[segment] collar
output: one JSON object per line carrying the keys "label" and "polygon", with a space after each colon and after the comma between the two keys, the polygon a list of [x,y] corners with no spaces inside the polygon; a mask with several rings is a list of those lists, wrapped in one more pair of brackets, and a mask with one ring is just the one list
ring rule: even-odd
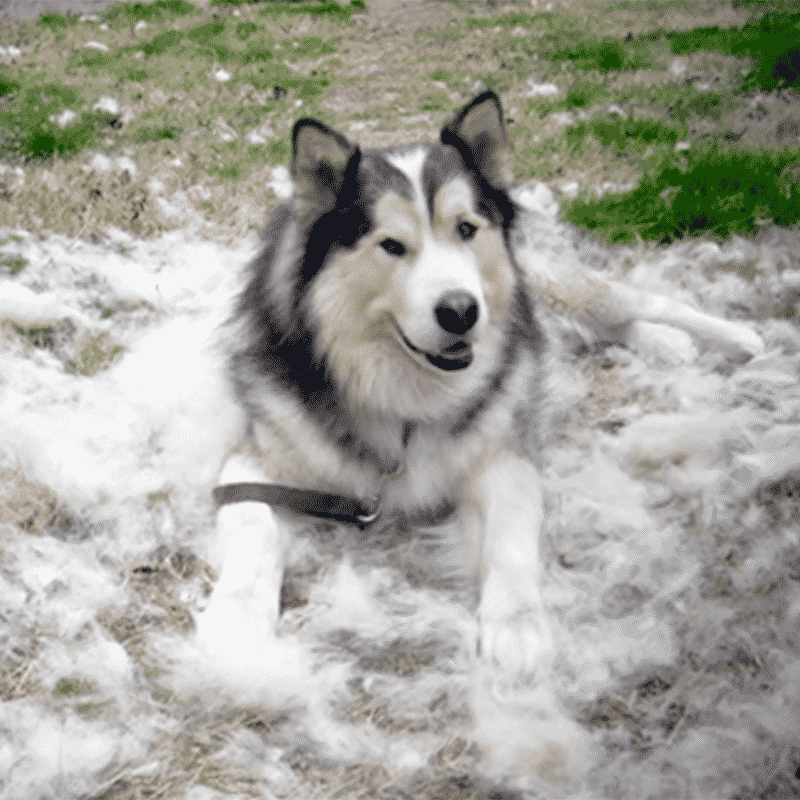
{"label": "collar", "polygon": [[356,525],[362,530],[377,519],[380,513],[379,502],[375,502],[371,507],[367,507],[356,499],[312,490],[299,489],[279,484],[255,482],[244,482],[217,486],[212,492],[217,505],[222,505],[241,502],[260,502],[289,509],[297,513]]}

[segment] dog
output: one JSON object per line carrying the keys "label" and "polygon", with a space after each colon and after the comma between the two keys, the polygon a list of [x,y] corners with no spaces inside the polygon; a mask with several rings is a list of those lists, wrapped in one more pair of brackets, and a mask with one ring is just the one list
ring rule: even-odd
{"label": "dog", "polygon": [[279,620],[281,582],[293,530],[310,515],[365,527],[379,520],[429,529],[445,526],[460,533],[465,576],[478,589],[476,654],[495,669],[529,682],[545,672],[554,648],[539,592],[539,532],[543,517],[541,488],[536,463],[536,409],[545,339],[536,319],[533,296],[510,247],[516,208],[510,197],[509,150],[499,98],[489,90],[468,103],[441,132],[440,142],[364,151],[318,120],[302,119],[292,128],[294,197],[276,210],[266,225],[263,249],[253,262],[231,323],[230,381],[248,422],[245,434],[222,468],[217,489],[217,537],[224,551],[221,577],[197,623],[200,639],[221,653],[239,637],[271,637]]}
{"label": "dog", "polygon": [[537,241],[537,219],[512,200],[509,147],[499,98],[489,90],[472,100],[443,128],[438,142],[363,150],[318,120],[302,119],[292,128],[294,197],[273,213],[228,327],[228,375],[245,420],[241,441],[223,464],[217,488],[217,540],[222,552],[222,572],[207,608],[197,618],[198,638],[211,653],[231,653],[243,640],[266,641],[275,636],[280,614],[280,590],[293,532],[313,515],[364,528],[388,521],[415,528],[448,530],[460,537],[464,576],[477,592],[475,658],[507,685],[536,686],[547,678],[555,648],[541,597],[539,538],[544,512],[538,455],[547,340],[537,317],[534,295],[635,346],[670,352],[679,327],[752,357],[763,349],[760,337],[743,324],[717,319],[674,299],[653,295],[608,279],[558,255],[564,242]]}

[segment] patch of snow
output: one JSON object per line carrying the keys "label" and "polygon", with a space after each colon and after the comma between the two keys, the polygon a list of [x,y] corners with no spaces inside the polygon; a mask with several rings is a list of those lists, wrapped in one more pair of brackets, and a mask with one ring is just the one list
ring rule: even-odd
{"label": "patch of snow", "polygon": [[538,83],[533,79],[529,79],[526,85],[526,90],[523,96],[530,97],[555,97],[560,91],[559,87],[555,84],[551,83]]}
{"label": "patch of snow", "polygon": [[116,115],[120,114],[122,107],[120,101],[116,98],[108,96],[101,96],[98,101],[93,107],[93,110],[99,110],[105,113]]}
{"label": "patch of snow", "polygon": [[683,77],[688,72],[688,60],[684,57],[674,57],[670,63],[669,72],[673,75],[679,78]]}
{"label": "patch of snow", "polygon": [[377,127],[379,123],[375,120],[358,120],[350,123],[349,128],[349,132],[357,132],[365,130],[372,129]]}
{"label": "patch of snow", "polygon": [[258,145],[266,144],[269,140],[273,140],[278,138],[270,125],[266,123],[256,129],[252,130],[246,134],[245,139],[249,144]]}
{"label": "patch of snow", "polygon": [[555,219],[558,216],[559,206],[554,194],[547,184],[541,182],[537,182],[532,185],[519,187],[512,193],[515,201],[529,209],[538,212],[551,219]]}
{"label": "patch of snow", "polygon": [[635,188],[636,184],[632,182],[623,183],[605,182],[594,187],[598,197],[601,197],[608,193],[621,193],[628,192]]}
{"label": "patch of snow", "polygon": [[287,168],[281,165],[272,169],[271,176],[267,185],[280,200],[287,200],[293,195],[293,185],[289,171]]}
{"label": "patch of snow", "polygon": [[560,186],[560,190],[566,197],[571,198],[576,198],[580,190],[580,184],[576,181],[570,181],[565,183]]}
{"label": "patch of snow", "polygon": [[549,119],[553,120],[553,123],[560,127],[566,127],[572,125],[575,121],[575,115],[571,112],[564,111],[560,112],[555,112],[549,115]]}
{"label": "patch of snow", "polygon": [[59,127],[64,128],[70,124],[78,117],[77,113],[70,109],[66,109],[57,115],[51,115],[49,118],[51,122],[55,122]]}
{"label": "patch of snow", "polygon": [[120,172],[128,171],[132,176],[136,174],[136,165],[132,158],[125,156],[116,156],[112,157],[101,153],[95,153],[88,165],[83,167],[84,171],[93,170],[101,172],[107,172],[111,171]]}

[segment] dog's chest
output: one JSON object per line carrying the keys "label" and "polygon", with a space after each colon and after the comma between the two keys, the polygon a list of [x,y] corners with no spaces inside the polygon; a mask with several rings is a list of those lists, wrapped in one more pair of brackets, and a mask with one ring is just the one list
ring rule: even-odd
{"label": "dog's chest", "polygon": [[427,426],[419,425],[404,431],[393,470],[380,476],[378,490],[384,511],[413,515],[419,509],[437,509],[447,504],[458,504],[465,478],[481,458],[483,449],[482,443],[470,436],[455,437],[446,431]]}

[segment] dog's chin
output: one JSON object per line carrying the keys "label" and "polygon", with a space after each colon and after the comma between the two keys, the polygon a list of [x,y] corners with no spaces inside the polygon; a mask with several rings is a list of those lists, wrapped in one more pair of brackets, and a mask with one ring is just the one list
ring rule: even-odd
{"label": "dog's chin", "polygon": [[418,359],[422,357],[431,365],[440,371],[449,372],[459,371],[468,368],[472,363],[474,355],[471,345],[462,341],[436,352],[425,351],[413,345],[403,333],[399,326],[395,324],[396,331],[405,349]]}

